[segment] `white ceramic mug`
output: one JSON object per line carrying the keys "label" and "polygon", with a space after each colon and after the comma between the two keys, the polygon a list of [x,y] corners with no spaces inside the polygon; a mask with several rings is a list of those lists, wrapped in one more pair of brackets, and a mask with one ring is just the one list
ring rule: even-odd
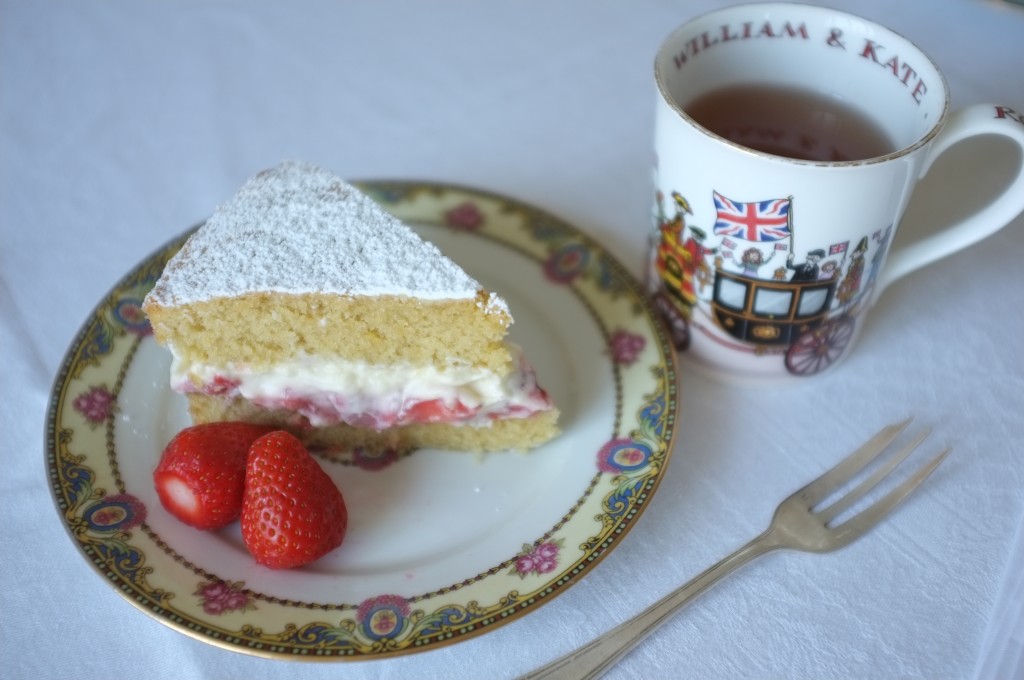
{"label": "white ceramic mug", "polygon": [[[956,224],[942,225],[914,241],[890,247],[916,184],[941,154],[959,140],[976,135],[996,135],[1024,151],[1024,116],[1007,107],[981,103],[950,114],[947,84],[935,64],[908,40],[877,24],[836,10],[805,5],[774,3],[730,7],[695,18],[672,33],[658,52],[654,69],[659,92],[656,115],[656,195],[649,275],[650,288],[673,328],[680,350],[686,347],[697,365],[729,381],[770,384],[815,375],[835,364],[851,349],[867,311],[888,284],[913,270],[963,248],[1001,229],[1024,209],[1024,162],[1001,195]],[[707,93],[752,86],[775,88],[783,105],[801,99],[789,93],[811,91],[844,101],[881,129],[889,147],[872,157],[835,160],[838,152],[825,155],[825,160],[802,160],[748,148],[746,140],[773,139],[795,151],[823,146],[817,136],[757,119],[722,132],[743,144],[713,133],[688,114]],[[741,97],[718,107],[723,119],[729,111],[745,111]]]}

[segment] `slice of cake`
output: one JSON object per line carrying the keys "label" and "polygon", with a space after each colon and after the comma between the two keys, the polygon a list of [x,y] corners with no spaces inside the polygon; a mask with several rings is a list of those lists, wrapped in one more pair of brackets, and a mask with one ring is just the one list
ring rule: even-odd
{"label": "slice of cake", "polygon": [[557,412],[519,349],[504,339],[512,319],[505,301],[484,289],[442,253],[363,194],[334,175],[309,164],[289,162],[254,176],[195,233],[169,263],[143,304],[157,340],[172,352],[171,387],[185,394],[195,423],[229,420],[272,424],[295,433],[311,448],[433,448],[479,450],[528,449],[556,435]]}

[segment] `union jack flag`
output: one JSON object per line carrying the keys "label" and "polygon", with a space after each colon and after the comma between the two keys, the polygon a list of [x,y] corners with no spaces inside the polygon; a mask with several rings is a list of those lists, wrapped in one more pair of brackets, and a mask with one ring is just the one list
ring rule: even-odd
{"label": "union jack flag", "polygon": [[773,199],[757,202],[744,203],[731,200],[714,191],[714,201],[718,218],[713,227],[716,234],[732,236],[748,241],[771,242],[792,236],[789,226],[790,199]]}

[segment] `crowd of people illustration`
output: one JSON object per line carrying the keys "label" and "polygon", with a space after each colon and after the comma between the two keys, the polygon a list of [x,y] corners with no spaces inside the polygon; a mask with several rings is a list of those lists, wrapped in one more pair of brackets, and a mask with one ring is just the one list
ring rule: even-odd
{"label": "crowd of people illustration", "polygon": [[[753,279],[797,283],[807,283],[837,281],[835,300],[840,307],[851,305],[878,274],[878,265],[884,254],[889,231],[874,233],[873,238],[879,242],[866,279],[866,256],[872,238],[862,237],[852,252],[848,252],[848,243],[832,245],[829,249],[815,248],[808,250],[801,262],[791,248],[793,234],[787,231],[787,238],[762,239],[758,242],[748,240],[742,245],[731,239],[747,240],[742,237],[723,237],[716,246],[708,246],[708,233],[702,228],[686,224],[686,216],[694,214],[687,200],[677,192],[672,193],[675,215],[671,218],[661,215],[659,221],[661,243],[655,264],[659,273],[663,275],[667,267],[676,267],[682,293],[682,312],[687,319],[699,296],[713,280],[715,270],[729,271]],[[788,251],[784,264],[768,271],[767,266],[783,251]]]}

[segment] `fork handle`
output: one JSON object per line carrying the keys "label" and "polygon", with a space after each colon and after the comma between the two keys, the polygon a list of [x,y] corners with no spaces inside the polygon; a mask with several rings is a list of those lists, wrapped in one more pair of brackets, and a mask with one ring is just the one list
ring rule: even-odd
{"label": "fork handle", "polygon": [[600,677],[651,633],[667,621],[693,599],[730,573],[754,559],[780,546],[774,535],[773,530],[769,529],[762,534],[706,570],[684,585],[665,596],[642,612],[587,644],[548,664],[520,677],[519,680],[588,680]]}

